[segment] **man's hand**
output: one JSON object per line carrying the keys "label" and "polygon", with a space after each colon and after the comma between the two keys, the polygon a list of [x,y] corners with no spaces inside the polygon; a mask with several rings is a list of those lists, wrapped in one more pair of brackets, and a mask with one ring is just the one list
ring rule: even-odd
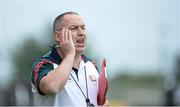
{"label": "man's hand", "polygon": [[60,49],[63,55],[63,57],[65,57],[69,55],[75,55],[75,47],[73,42],[72,37],[71,31],[65,28],[63,28],[59,35],[59,41]]}

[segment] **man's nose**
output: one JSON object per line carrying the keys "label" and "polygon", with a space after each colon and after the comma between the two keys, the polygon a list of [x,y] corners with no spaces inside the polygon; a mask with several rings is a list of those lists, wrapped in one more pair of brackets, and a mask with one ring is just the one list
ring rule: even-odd
{"label": "man's nose", "polygon": [[78,36],[84,36],[85,35],[85,31],[83,29],[79,27],[78,30]]}

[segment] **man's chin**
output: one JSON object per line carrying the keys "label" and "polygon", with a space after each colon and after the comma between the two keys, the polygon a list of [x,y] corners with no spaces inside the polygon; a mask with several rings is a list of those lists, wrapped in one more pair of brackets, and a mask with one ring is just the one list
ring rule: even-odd
{"label": "man's chin", "polygon": [[77,49],[76,47],[76,52],[81,53],[85,50],[85,47],[78,47]]}

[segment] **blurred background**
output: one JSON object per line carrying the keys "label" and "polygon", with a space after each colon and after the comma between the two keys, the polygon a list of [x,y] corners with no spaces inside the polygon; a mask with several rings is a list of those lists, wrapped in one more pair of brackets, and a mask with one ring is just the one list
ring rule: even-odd
{"label": "blurred background", "polygon": [[0,105],[32,105],[33,99],[31,91],[30,80],[31,67],[36,58],[40,57],[51,49],[47,46],[52,46],[54,43],[52,36],[52,26],[54,18],[61,13],[68,11],[74,11],[79,13],[85,21],[88,34],[88,45],[85,54],[97,63],[100,70],[102,58],[107,58],[107,70],[109,85],[108,97],[111,106],[132,106],[145,105],[180,105],[180,0],[99,0],[101,1],[93,0],[25,0],[0,0],[0,68]]}

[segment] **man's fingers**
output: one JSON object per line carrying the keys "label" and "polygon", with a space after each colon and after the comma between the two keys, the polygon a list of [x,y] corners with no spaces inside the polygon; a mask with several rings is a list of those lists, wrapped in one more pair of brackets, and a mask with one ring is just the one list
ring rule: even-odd
{"label": "man's fingers", "polygon": [[69,43],[71,43],[69,44],[73,43],[72,34],[70,30],[65,28],[64,27],[60,36],[60,43],[62,44],[66,43],[64,44]]}
{"label": "man's fingers", "polygon": [[69,29],[69,40],[73,42],[72,35],[71,31]]}
{"label": "man's fingers", "polygon": [[61,37],[61,39],[60,43],[64,41],[64,31],[65,29],[63,27],[62,33],[60,39]]}
{"label": "man's fingers", "polygon": [[65,40],[67,43],[68,39],[68,29],[65,29],[64,41]]}

